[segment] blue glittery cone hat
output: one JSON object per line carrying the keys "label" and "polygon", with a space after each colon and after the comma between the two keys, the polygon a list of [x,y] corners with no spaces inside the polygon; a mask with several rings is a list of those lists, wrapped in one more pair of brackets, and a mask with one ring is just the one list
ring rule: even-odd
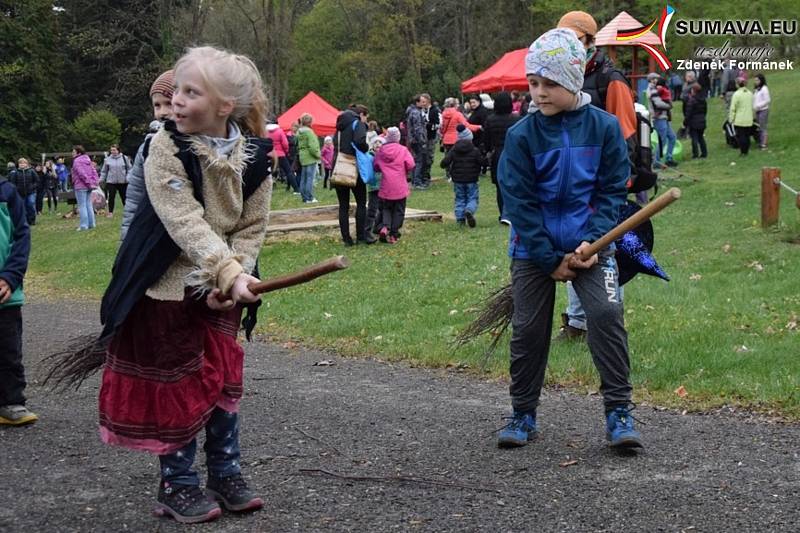
{"label": "blue glittery cone hat", "polygon": [[[669,277],[658,264],[651,254],[654,242],[654,234],[651,222],[647,220],[615,241],[616,249],[616,258],[619,270],[619,284],[623,285],[632,279],[638,273],[648,274],[669,281]],[[636,203],[630,201],[621,208],[617,224],[621,223],[634,213],[641,209]]]}

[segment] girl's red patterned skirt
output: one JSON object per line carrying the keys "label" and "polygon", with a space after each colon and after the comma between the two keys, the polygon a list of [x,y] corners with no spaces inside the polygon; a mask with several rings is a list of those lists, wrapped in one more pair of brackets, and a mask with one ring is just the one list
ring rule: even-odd
{"label": "girl's red patterned skirt", "polygon": [[205,425],[216,406],[230,412],[236,412],[242,395],[243,350],[236,340],[242,311],[239,305],[228,311],[213,311],[208,308],[204,299],[196,300],[188,296],[182,301],[162,301],[144,297],[133,309],[111,342],[107,352],[99,398],[100,434],[104,442],[159,454],[171,453],[191,441]]}

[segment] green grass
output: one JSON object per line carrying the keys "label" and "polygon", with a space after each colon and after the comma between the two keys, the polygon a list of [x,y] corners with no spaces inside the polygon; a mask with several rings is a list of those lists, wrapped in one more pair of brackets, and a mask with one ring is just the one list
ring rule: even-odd
{"label": "green grass", "polygon": [[[721,129],[723,105],[719,99],[709,102],[709,160],[682,162],[678,172],[664,172],[661,187],[680,186],[684,197],[655,218],[657,260],[672,278],[670,283],[640,275],[625,287],[626,313],[636,399],[693,410],[730,404],[800,419],[800,331],[796,324],[800,309],[798,286],[800,245],[787,242],[800,236],[800,213],[789,194],[783,195],[780,226],[764,232],[760,227],[760,176],[762,166],[781,166],[786,182],[800,188],[800,174],[793,172],[800,162],[799,111],[792,90],[792,73],[768,75],[773,102],[770,120],[770,152],[752,151],[747,159],[725,146]],[[437,367],[466,364],[477,371],[489,339],[455,351],[451,344],[454,335],[471,320],[482,297],[508,281],[507,230],[497,224],[493,187],[488,179],[481,181],[481,202],[476,230],[457,229],[452,216],[452,190],[440,180],[428,191],[410,196],[409,207],[439,210],[446,215],[445,223],[408,223],[399,244],[342,248],[336,230],[268,238],[260,256],[263,275],[280,275],[334,255],[347,253],[353,267],[305,285],[267,295],[259,328],[279,339],[293,339],[309,345],[331,348],[345,355],[378,357]],[[119,220],[100,219],[97,232],[75,233],[76,221],[44,217],[35,230],[27,290],[38,296],[99,298],[106,285],[116,245]],[[587,389],[596,388],[597,377],[585,345],[553,346],[547,381]],[[507,373],[507,341],[484,371],[495,377]],[[272,209],[300,207],[300,201],[276,186]],[[319,189],[321,203],[335,203],[335,193]],[[559,288],[556,314],[564,307],[564,290]],[[683,399],[673,392],[683,385],[689,394]],[[690,145],[684,140],[684,155],[690,155]],[[682,120],[677,109],[674,125]]]}

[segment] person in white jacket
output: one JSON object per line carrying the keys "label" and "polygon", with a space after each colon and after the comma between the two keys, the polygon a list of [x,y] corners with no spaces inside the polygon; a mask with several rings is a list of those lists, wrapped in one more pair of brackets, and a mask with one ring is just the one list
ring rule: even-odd
{"label": "person in white jacket", "polygon": [[771,101],[770,93],[764,75],[760,73],[756,75],[755,90],[753,105],[756,121],[759,126],[759,146],[761,150],[767,150],[767,131],[769,108]]}

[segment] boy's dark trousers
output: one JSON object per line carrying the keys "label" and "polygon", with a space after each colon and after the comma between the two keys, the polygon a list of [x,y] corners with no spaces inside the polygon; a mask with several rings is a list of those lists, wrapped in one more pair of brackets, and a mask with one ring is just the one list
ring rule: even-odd
{"label": "boy's dark trousers", "polygon": [[379,230],[382,223],[381,210],[382,201],[379,197],[379,190],[377,189],[368,192],[368,203],[366,221],[366,229],[368,232],[377,233]]}
{"label": "boy's dark trousers", "polygon": [[[511,267],[514,308],[512,319],[512,326],[510,374],[511,378],[510,393],[514,410],[518,412],[535,412],[544,381],[551,338],[555,295],[555,280],[528,260],[514,259]],[[599,254],[599,263],[586,270],[579,270],[573,285],[584,307],[587,317],[587,341],[594,363],[600,373],[601,389],[606,409],[630,403],[632,388],[629,381],[630,367],[626,333],[623,320],[623,305],[619,296],[618,273],[613,251],[606,249]]]}
{"label": "boy's dark trousers", "polygon": [[22,363],[22,321],[21,306],[13,306],[0,309],[0,406],[9,405],[23,405],[27,402],[23,393],[26,386],[24,367]]}
{"label": "boy's dark trousers", "polygon": [[382,221],[382,225],[387,227],[389,234],[395,237],[399,237],[400,235],[399,231],[403,224],[406,206],[406,199],[404,198],[399,200],[381,200]]}
{"label": "boy's dark trousers", "polygon": [[[204,446],[208,475],[219,478],[226,477],[240,473],[239,421],[238,413],[225,411],[217,407],[213,411],[209,420],[206,424],[206,440]],[[193,466],[197,449],[196,438],[180,449],[172,453],[159,456],[160,467],[162,480],[177,485],[199,485],[199,477]]]}

